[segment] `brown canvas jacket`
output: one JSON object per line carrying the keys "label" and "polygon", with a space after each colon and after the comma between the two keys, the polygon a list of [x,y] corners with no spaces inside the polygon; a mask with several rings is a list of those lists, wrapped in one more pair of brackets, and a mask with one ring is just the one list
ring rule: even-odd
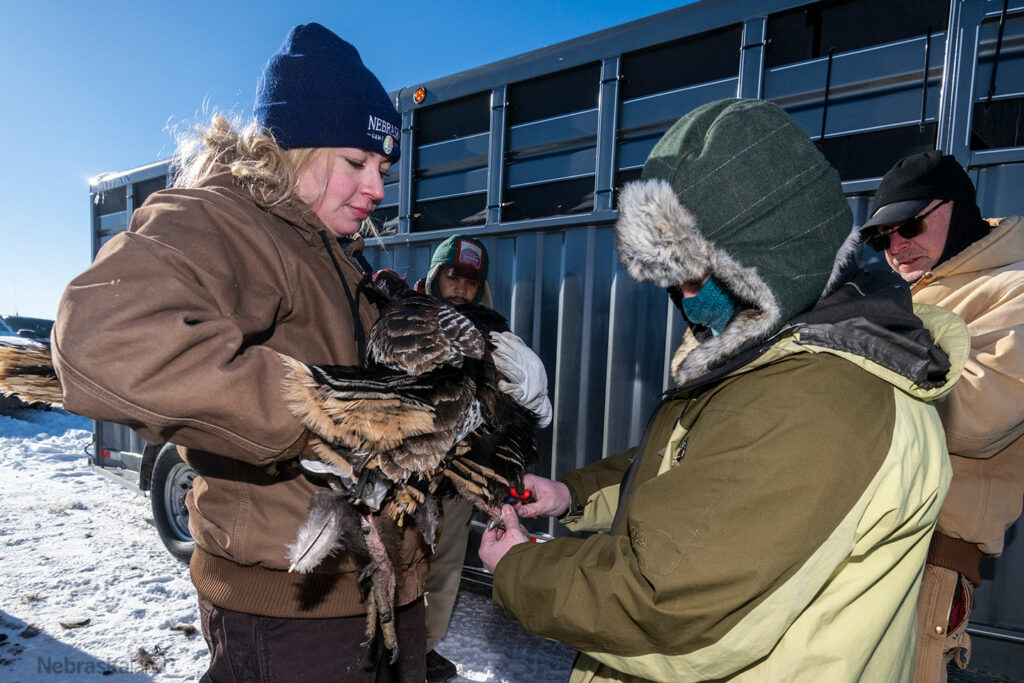
{"label": "brown canvas jacket", "polygon": [[[104,245],[92,266],[69,284],[60,305],[53,335],[53,357],[64,389],[66,409],[97,419],[129,425],[150,442],[175,442],[199,475],[189,496],[190,527],[197,546],[190,568],[198,591],[219,606],[250,613],[284,617],[334,617],[363,613],[352,558],[345,553],[328,561],[313,575],[288,574],[285,545],[293,541],[316,487],[291,464],[305,445],[306,433],[282,401],[280,383],[284,373],[278,352],[312,364],[358,365],[352,297],[362,274],[352,255],[363,246],[360,238],[345,247],[332,237],[313,212],[300,200],[266,211],[255,204],[224,167],[195,189],[169,189],[155,194],[133,215],[131,228]],[[415,530],[406,527],[398,563],[396,605],[419,597],[425,568],[424,549]],[[365,297],[359,297],[358,314],[363,331],[374,323],[378,311]],[[267,468],[279,463],[277,475]]]}
{"label": "brown canvas jacket", "polygon": [[1013,217],[991,220],[992,232],[911,285],[914,301],[941,306],[965,319],[971,336],[971,347],[964,374],[947,400],[939,405],[955,475],[939,518],[937,530],[946,536],[976,544],[983,554],[998,555],[1003,549],[1005,530],[1020,517],[1024,495],[1024,218]]}

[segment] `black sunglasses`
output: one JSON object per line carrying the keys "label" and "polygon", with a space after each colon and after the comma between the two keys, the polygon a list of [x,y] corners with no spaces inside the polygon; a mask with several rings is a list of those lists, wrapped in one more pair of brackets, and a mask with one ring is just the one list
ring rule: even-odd
{"label": "black sunglasses", "polygon": [[868,236],[865,241],[870,248],[877,252],[885,251],[889,246],[891,234],[897,233],[905,239],[911,239],[920,235],[925,231],[925,219],[939,208],[951,200],[946,199],[940,202],[923,214],[914,217],[899,225],[879,228],[879,232]]}

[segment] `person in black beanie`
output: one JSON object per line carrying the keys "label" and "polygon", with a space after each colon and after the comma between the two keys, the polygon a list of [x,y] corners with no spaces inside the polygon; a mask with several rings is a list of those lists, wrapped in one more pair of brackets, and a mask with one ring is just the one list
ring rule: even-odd
{"label": "person in black beanie", "polygon": [[359,232],[383,198],[383,177],[401,153],[400,117],[383,87],[362,62],[355,48],[318,23],[295,26],[263,69],[252,120],[240,125],[219,116],[179,146],[175,187],[155,193],[133,215],[129,231],[115,236],[100,251],[93,265],[69,284],[61,303],[54,332],[53,355],[68,411],[130,426],[151,444],[173,443],[197,476],[186,500],[195,547],[189,566],[212,659],[203,681],[425,681],[425,643],[422,593],[429,551],[414,523],[399,527],[384,516],[376,523],[393,548],[396,649],[388,650],[375,619],[369,621],[354,554],[342,551],[309,574],[289,573],[288,546],[307,517],[310,499],[325,488],[299,463],[316,461],[306,429],[290,411],[280,389],[285,370],[281,355],[320,365],[360,365],[365,337],[379,314],[368,291],[370,273]]}
{"label": "person in black beanie", "polygon": [[[972,182],[955,158],[936,150],[900,159],[886,174],[876,192],[873,215],[861,228],[861,233],[875,251],[884,251],[890,266],[906,280],[911,283],[989,233],[991,227],[982,217],[976,202],[976,192]],[[924,227],[926,223],[939,229],[922,230],[912,237],[911,231]]]}
{"label": "person in black beanie", "polygon": [[1018,216],[983,221],[970,177],[954,157],[933,151],[902,158],[883,178],[876,195],[873,215],[860,229],[869,246],[884,253],[889,265],[910,284],[914,304],[933,304],[953,311],[967,322],[972,344],[964,372],[949,398],[939,405],[954,477],[932,538],[918,602],[918,647],[914,681],[921,683],[945,682],[948,661],[964,669],[970,657],[970,637],[966,630],[973,600],[973,589],[981,584],[980,558],[1002,553],[1005,531],[1020,516],[1024,494],[1024,233],[1024,221]]}

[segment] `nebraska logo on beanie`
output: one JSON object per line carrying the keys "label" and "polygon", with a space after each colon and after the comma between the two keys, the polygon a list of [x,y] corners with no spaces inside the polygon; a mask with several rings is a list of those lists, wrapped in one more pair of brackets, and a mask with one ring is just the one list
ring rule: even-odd
{"label": "nebraska logo on beanie", "polygon": [[285,149],[308,147],[352,147],[383,154],[395,162],[400,156],[400,116],[380,82],[363,64],[356,48],[316,22],[293,27],[280,49],[269,59],[258,84],[254,113],[257,123],[271,133],[279,145]]}

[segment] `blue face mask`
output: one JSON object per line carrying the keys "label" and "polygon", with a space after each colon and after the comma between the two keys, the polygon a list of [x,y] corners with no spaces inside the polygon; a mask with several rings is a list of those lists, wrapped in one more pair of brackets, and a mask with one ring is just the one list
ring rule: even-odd
{"label": "blue face mask", "polygon": [[692,322],[709,328],[715,336],[722,332],[735,313],[735,300],[716,278],[711,277],[704,284],[695,296],[682,299],[682,308],[687,318]]}

